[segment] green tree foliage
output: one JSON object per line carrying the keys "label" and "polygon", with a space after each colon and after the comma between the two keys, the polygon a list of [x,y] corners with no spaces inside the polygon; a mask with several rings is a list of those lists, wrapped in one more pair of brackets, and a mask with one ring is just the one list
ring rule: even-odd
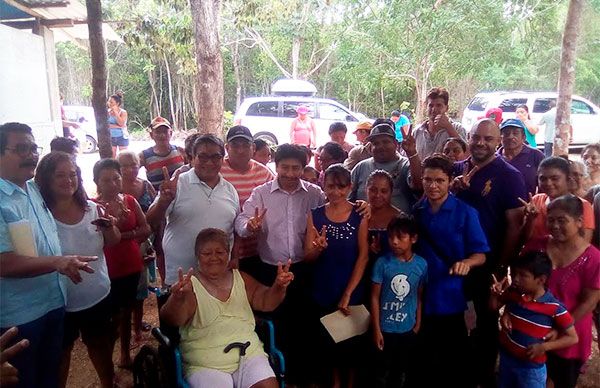
{"label": "green tree foliage", "polygon": [[[551,0],[526,1],[522,0],[326,0],[229,0],[223,3],[221,40],[224,65],[225,110],[233,112],[242,97],[268,94],[272,83],[277,79],[293,76],[312,81],[317,87],[319,95],[336,99],[352,109],[373,117],[386,115],[406,102],[413,113],[420,114],[426,90],[435,85],[447,86],[451,94],[451,110],[459,114],[473,94],[480,90],[556,90],[560,57],[560,44],[568,2]],[[172,120],[178,128],[192,128],[196,125],[193,100],[195,68],[190,13],[186,2],[159,0],[112,0],[104,2],[107,20],[120,21],[113,26],[122,36],[125,43],[108,42],[109,93],[121,88],[125,93],[126,107],[135,121],[145,125],[153,115],[159,114]],[[578,54],[576,93],[600,102],[600,0],[591,0],[586,5]],[[73,44],[59,44],[57,48],[61,87],[67,103],[88,103],[90,94],[88,53]]]}

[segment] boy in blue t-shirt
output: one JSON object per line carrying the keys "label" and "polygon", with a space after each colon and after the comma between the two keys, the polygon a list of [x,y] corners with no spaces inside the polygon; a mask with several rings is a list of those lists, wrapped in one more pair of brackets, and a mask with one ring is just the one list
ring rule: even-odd
{"label": "boy in blue t-shirt", "polygon": [[371,304],[374,341],[379,352],[376,364],[376,387],[400,386],[402,372],[405,374],[405,382],[410,379],[408,375],[411,369],[409,364],[414,355],[414,350],[416,342],[416,335],[420,329],[423,287],[427,277],[427,262],[421,257],[413,253],[412,246],[417,240],[417,225],[412,218],[402,215],[392,220],[387,229],[391,253],[381,257],[375,263],[372,274]]}
{"label": "boy in blue t-shirt", "polygon": [[[494,278],[490,303],[492,310],[505,305],[503,320],[505,328],[500,334],[499,388],[546,388],[546,352],[571,346],[578,342],[578,337],[574,328],[574,320],[562,303],[557,300],[546,288],[546,282],[552,270],[552,262],[546,253],[533,251],[525,254],[514,261],[511,266],[513,284],[509,288],[506,277],[499,282]],[[556,339],[545,341],[545,337],[554,329],[560,334]]]}

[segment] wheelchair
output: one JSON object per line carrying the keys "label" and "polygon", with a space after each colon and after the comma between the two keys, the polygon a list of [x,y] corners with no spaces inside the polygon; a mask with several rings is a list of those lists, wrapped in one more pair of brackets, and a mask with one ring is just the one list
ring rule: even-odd
{"label": "wheelchair", "polygon": [[[144,345],[135,357],[133,369],[134,388],[161,388],[165,387],[190,388],[184,377],[182,356],[178,346],[179,340],[179,333],[175,328],[163,327],[154,327],[151,332],[159,346]],[[255,330],[263,343],[265,352],[281,388],[285,388],[285,362],[282,352],[275,346],[275,328],[271,320],[255,316],[256,325]],[[150,291],[156,294],[158,298],[164,301],[168,298],[168,291],[149,286]],[[250,342],[243,344],[233,344],[226,348],[239,347],[242,356]]]}

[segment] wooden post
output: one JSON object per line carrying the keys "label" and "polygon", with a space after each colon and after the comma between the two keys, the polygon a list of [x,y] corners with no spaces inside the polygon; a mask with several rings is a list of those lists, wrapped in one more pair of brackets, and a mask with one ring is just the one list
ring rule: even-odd
{"label": "wooden post", "polygon": [[568,156],[571,139],[571,124],[570,120],[572,95],[575,79],[576,49],[581,23],[581,17],[584,0],[570,0],[569,7],[564,29],[562,44],[560,71],[558,85],[558,93],[556,123],[556,132],[554,140],[553,155],[558,156]]}
{"label": "wooden post", "polygon": [[108,158],[112,157],[112,149],[109,129],[108,126],[108,112],[106,104],[107,98],[107,82],[106,55],[102,31],[102,13],[100,0],[86,0],[86,4],[88,19],[89,42],[91,58],[92,72],[92,104],[95,116],[98,139],[99,154],[101,158]]}

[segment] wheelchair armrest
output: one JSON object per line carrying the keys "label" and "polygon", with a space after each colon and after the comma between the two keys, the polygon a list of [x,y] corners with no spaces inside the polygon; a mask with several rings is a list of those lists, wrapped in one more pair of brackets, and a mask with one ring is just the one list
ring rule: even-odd
{"label": "wheelchair armrest", "polygon": [[165,335],[162,332],[159,327],[156,327],[151,330],[152,335],[157,339],[157,340],[160,344],[168,348],[171,348],[171,340]]}

